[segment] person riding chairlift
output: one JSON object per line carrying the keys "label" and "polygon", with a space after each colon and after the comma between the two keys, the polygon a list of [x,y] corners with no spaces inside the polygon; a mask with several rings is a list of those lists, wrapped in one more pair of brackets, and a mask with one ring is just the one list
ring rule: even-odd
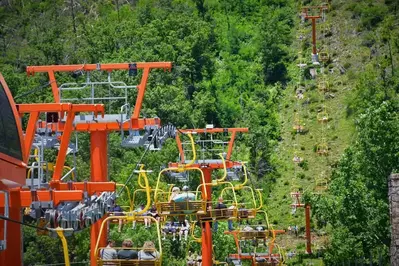
{"label": "person riding chairlift", "polygon": [[186,218],[183,223],[182,221],[180,224],[179,237],[180,242],[182,240],[182,236],[184,233],[184,238],[186,242],[188,238],[188,233],[190,228],[190,224],[188,220]]}
{"label": "person riding chairlift", "polygon": [[169,202],[174,201],[176,197],[180,195],[180,188],[178,187],[173,187],[172,190],[172,192],[169,199]]}
{"label": "person riding chairlift", "polygon": [[[214,208],[214,209],[218,209],[221,212],[223,212],[223,210],[227,212],[228,208],[227,207],[225,203],[224,205],[223,198],[221,197],[219,197],[218,202]],[[228,230],[230,231],[234,231],[233,224],[232,220],[228,220]],[[218,228],[218,221],[215,221],[213,231],[216,232],[217,232]]]}
{"label": "person riding chairlift", "polygon": [[[130,249],[133,247],[133,243],[132,240],[128,239],[125,239],[122,244],[122,248],[124,249],[118,251],[118,259],[124,259],[128,260],[133,259],[137,259],[138,257],[138,253],[134,250]],[[123,264],[122,262],[121,266]]]}
{"label": "person riding chairlift", "polygon": [[[118,258],[116,250],[113,248],[115,245],[115,241],[111,240],[108,240],[108,244],[107,244],[106,248],[101,249],[100,254],[101,259],[106,261],[109,260],[113,260]],[[103,265],[117,265],[116,263],[110,262],[104,262]]]}
{"label": "person riding chairlift", "polygon": [[[150,228],[150,219],[146,218],[144,218],[144,220],[145,228],[148,229]],[[145,209],[145,205],[143,204],[141,204],[136,210],[135,208],[135,212],[140,212]],[[139,215],[137,216],[146,216],[150,213],[149,212],[145,212]],[[134,220],[133,222],[132,229],[135,229],[136,227],[136,221]]]}
{"label": "person riding chairlift", "polygon": [[[115,203],[113,203],[113,207],[110,208],[109,213],[110,211],[113,215],[114,216],[124,216],[124,215],[123,211],[121,207]],[[118,221],[118,232],[120,233],[122,229],[123,224],[123,220],[119,218]]]}
{"label": "person riding chairlift", "polygon": [[172,233],[173,235],[173,241],[177,240],[176,239],[176,237],[177,227],[175,222],[167,222],[165,226],[162,228],[163,240],[167,239],[166,238],[166,234],[168,234]]}
{"label": "person riding chairlift", "polygon": [[159,258],[160,256],[159,252],[155,250],[155,246],[153,242],[151,241],[146,241],[143,246],[142,250],[139,251],[138,255],[138,259],[141,260],[154,260]]}
{"label": "person riding chairlift", "polygon": [[190,250],[187,258],[187,266],[195,266],[197,264],[196,259],[197,255],[191,251]]}
{"label": "person riding chairlift", "polygon": [[[155,205],[156,204],[152,204],[152,206],[149,210],[147,214],[155,219],[159,222],[160,221],[160,217],[157,211],[157,209]],[[147,219],[148,221],[148,227],[146,225],[146,229],[147,228],[150,228],[151,224],[151,219]]]}

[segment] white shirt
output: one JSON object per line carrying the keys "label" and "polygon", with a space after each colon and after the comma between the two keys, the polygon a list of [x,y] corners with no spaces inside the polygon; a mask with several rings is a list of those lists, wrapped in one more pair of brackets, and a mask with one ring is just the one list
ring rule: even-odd
{"label": "white shirt", "polygon": [[142,250],[140,251],[139,251],[138,255],[138,259],[141,260],[154,260],[158,258],[159,258],[159,253],[156,251],[148,252],[144,252],[146,251]]}
{"label": "white shirt", "polygon": [[111,247],[108,245],[107,247],[101,250],[100,255],[103,260],[108,260],[117,259],[117,254],[116,250]]}

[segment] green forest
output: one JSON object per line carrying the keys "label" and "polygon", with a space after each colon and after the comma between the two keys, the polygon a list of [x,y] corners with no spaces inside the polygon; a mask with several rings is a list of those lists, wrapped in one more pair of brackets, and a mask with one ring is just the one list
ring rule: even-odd
{"label": "green forest", "polygon": [[[237,136],[233,159],[248,162],[251,187],[263,189],[263,203],[274,228],[286,230],[287,234],[279,235],[276,240],[287,255],[285,265],[355,265],[360,264],[390,265],[391,229],[388,190],[388,177],[399,170],[399,2],[394,0],[333,0],[326,3],[320,0],[6,0],[0,2],[0,69],[17,103],[42,103],[54,101],[47,75],[39,74],[27,77],[26,66],[136,62],[173,61],[172,71],[152,70],[150,75],[140,117],[159,117],[164,125],[171,124],[180,129],[203,128],[209,124],[222,128],[249,127],[249,133]],[[60,239],[37,235],[36,229],[23,227],[24,265],[50,265],[64,262]],[[141,158],[145,148],[127,149],[120,146],[121,136],[118,132],[109,134],[109,176],[111,181],[125,183]],[[146,168],[155,171],[148,177],[154,187],[160,167],[178,160],[179,152],[174,139],[168,139],[160,151],[147,153],[142,162]],[[186,265],[188,250],[199,253],[202,246],[193,240],[177,242],[167,239],[163,241],[163,265]],[[302,6],[326,5],[325,18],[316,21],[318,51],[328,54],[329,59],[319,66],[312,65],[312,21],[301,19]],[[90,230],[86,229],[68,238],[70,260],[74,265],[89,265]],[[291,206],[293,199],[290,193],[294,190],[302,191],[303,202],[311,206],[313,254],[305,254],[305,215],[303,209],[293,210]],[[90,139],[88,134],[79,133],[79,151],[76,158],[78,180],[90,180]],[[213,236],[215,259],[225,261],[228,254],[237,252],[233,238],[223,235],[228,223],[220,222],[220,229]],[[156,239],[156,232],[142,228],[133,230],[126,225],[119,234],[115,226],[110,231],[110,237],[120,245],[123,239],[131,237],[136,244],[149,239]],[[130,84],[141,81],[122,72],[116,74],[118,79]],[[59,82],[70,82],[80,79],[63,73],[57,77]],[[328,156],[319,156],[320,143],[327,145]],[[131,193],[139,187],[135,178],[127,184]],[[321,79],[328,85],[328,92],[320,93]],[[328,112],[327,124],[320,123],[319,115]],[[288,233],[288,227],[298,226],[298,236]],[[48,162],[56,159],[56,151],[47,154]],[[292,129],[298,120],[305,130]],[[293,156],[301,156],[300,164],[293,163]],[[119,106],[111,106],[107,111],[118,112]],[[240,200],[248,200],[248,195],[240,193]],[[120,201],[126,203],[126,195],[122,194]],[[68,157],[67,164],[72,166],[73,160]],[[305,62],[308,67],[297,67]],[[137,200],[145,204],[144,197]]]}

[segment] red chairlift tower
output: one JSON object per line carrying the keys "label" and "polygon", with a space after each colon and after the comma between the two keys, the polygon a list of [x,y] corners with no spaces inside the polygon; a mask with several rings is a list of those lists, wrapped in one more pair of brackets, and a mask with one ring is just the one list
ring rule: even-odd
{"label": "red chairlift tower", "polygon": [[316,43],[316,20],[322,18],[325,11],[328,10],[328,6],[310,6],[302,7],[302,15],[305,20],[308,19],[312,21],[312,61],[315,65],[319,63],[317,50]]}
{"label": "red chairlift tower", "polygon": [[[21,208],[30,206],[35,202],[47,202],[54,206],[63,201],[81,202],[85,198],[104,192],[114,192],[116,187],[115,182],[108,182],[108,147],[107,136],[110,131],[142,130],[149,126],[156,128],[160,127],[160,120],[156,118],[151,119],[139,117],[149,74],[152,69],[160,68],[169,71],[173,65],[169,62],[155,62],[151,63],[88,64],[74,65],[32,66],[27,68],[28,76],[40,72],[48,73],[55,103],[31,104],[15,104],[2,76],[0,74],[1,88],[0,93],[4,92],[7,97],[1,96],[1,108],[8,100],[14,118],[17,129],[12,129],[21,142],[20,150],[16,159],[9,156],[0,149],[0,189],[4,189],[4,186],[13,186],[18,187],[10,191],[10,199],[0,193],[0,210],[10,207],[10,218],[19,221],[21,220]],[[25,176],[25,168],[30,156],[30,152],[35,135],[39,128],[58,133],[59,149],[52,178],[48,185],[49,189],[27,189],[20,187],[28,184],[21,176]],[[137,98],[131,115],[129,118],[127,104],[124,105],[125,115],[121,114],[113,115],[105,114],[104,104],[95,104],[94,101],[103,99],[92,96],[89,100],[91,104],[73,104],[62,98],[61,92],[66,89],[75,90],[89,88],[94,93],[93,85],[106,84],[114,88],[126,90],[132,88],[137,88]],[[62,182],[62,172],[68,150],[69,141],[72,131],[90,133],[91,177],[89,182]],[[0,233],[6,231],[7,235],[13,234],[13,238],[7,237],[8,248],[0,253],[0,265],[7,265],[22,265],[21,226],[12,222],[5,231],[4,223],[0,223]],[[94,71],[104,71],[108,73],[108,82],[92,82],[87,79],[83,86],[75,88],[58,86],[55,73],[60,72],[75,72],[77,71],[89,74]],[[119,82],[113,82],[110,78],[111,72],[117,70],[127,70],[135,75],[139,69],[143,71],[140,84],[136,86],[128,86]],[[95,247],[103,217],[91,226],[91,265],[96,265],[96,259],[94,255]],[[22,131],[19,119],[25,113],[29,114],[29,118],[23,139]],[[45,112],[52,116],[52,120],[44,122],[39,121],[40,114]],[[107,236],[104,234],[101,240],[105,245]],[[127,92],[123,99],[127,100]],[[7,169],[14,169],[6,173]],[[83,115],[90,112],[92,115]],[[96,115],[101,113],[101,117]],[[78,118],[77,113],[81,114]]]}
{"label": "red chairlift tower", "polygon": [[297,192],[291,192],[291,196],[294,200],[294,203],[290,205],[292,206],[290,207],[296,208],[300,207],[305,209],[305,224],[306,242],[306,251],[308,254],[312,254],[311,243],[311,236],[310,217],[310,206],[309,204],[305,204],[301,202],[301,194],[298,190]]}
{"label": "red chairlift tower", "polygon": [[[176,140],[180,155],[180,163],[170,163],[168,167],[179,167],[179,165],[187,163],[184,153],[184,148],[180,136],[181,133],[202,134],[211,134],[221,133],[230,135],[230,139],[227,144],[227,153],[225,157],[226,168],[231,168],[235,166],[241,166],[241,162],[235,162],[231,160],[234,143],[237,133],[247,133],[249,128],[215,128],[200,129],[189,129],[179,130],[176,135]],[[203,171],[205,183],[204,189],[207,191],[207,197],[206,201],[211,201],[212,193],[212,186],[208,185],[212,183],[212,172],[217,169],[223,169],[224,167],[222,160],[203,158],[199,158],[190,166],[199,168]],[[213,266],[213,258],[212,229],[209,221],[203,221],[202,240],[202,266]]]}

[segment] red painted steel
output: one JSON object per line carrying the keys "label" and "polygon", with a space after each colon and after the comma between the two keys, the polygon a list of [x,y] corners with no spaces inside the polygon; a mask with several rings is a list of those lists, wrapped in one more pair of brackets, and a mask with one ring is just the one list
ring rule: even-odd
{"label": "red painted steel", "polygon": [[[91,167],[91,182],[106,182],[108,178],[108,152],[107,131],[95,131],[90,133]],[[97,240],[100,234],[100,230],[103,219],[99,219],[91,228],[91,244],[90,257],[91,265],[94,266],[97,264],[97,259],[95,255],[95,249]],[[100,246],[107,246],[107,233],[103,232],[101,236],[100,242]]]}
{"label": "red painted steel", "polygon": [[305,215],[306,223],[305,227],[306,231],[306,238],[307,240],[306,251],[308,254],[312,254],[311,243],[311,234],[310,217],[310,205],[307,204],[305,207]]}

